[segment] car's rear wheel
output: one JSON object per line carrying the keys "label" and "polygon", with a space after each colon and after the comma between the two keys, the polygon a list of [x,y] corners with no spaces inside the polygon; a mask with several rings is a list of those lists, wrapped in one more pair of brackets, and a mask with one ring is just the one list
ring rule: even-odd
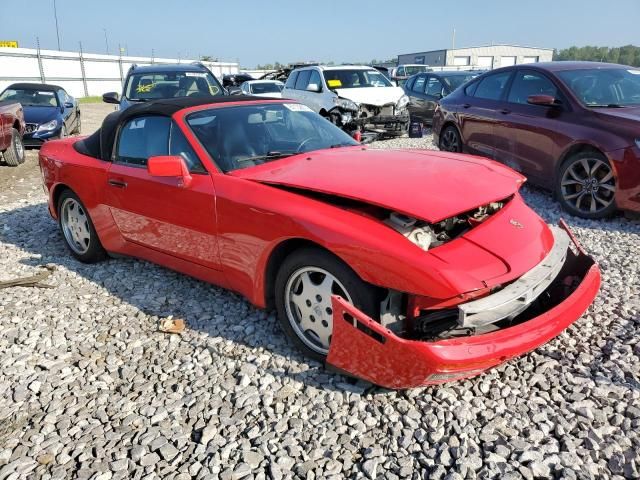
{"label": "car's rear wheel", "polygon": [[331,296],[336,294],[374,318],[378,313],[379,305],[375,288],[361,280],[348,266],[331,254],[318,248],[305,248],[296,251],[286,258],[278,272],[275,285],[276,305],[279,321],[284,331],[294,344],[306,355],[323,362],[328,353],[333,331],[333,314]]}
{"label": "car's rear wheel", "polygon": [[17,129],[13,128],[11,131],[11,143],[9,147],[4,151],[3,156],[6,163],[10,166],[17,166],[25,162],[25,151],[22,139]]}
{"label": "car's rear wheel", "polygon": [[58,203],[58,215],[59,225],[67,246],[75,258],[85,263],[95,263],[105,258],[106,253],[101,244],[88,212],[76,194],[69,190],[65,190],[60,196]]}
{"label": "car's rear wheel", "polygon": [[455,126],[449,125],[441,132],[439,142],[439,149],[443,151],[458,153],[462,152],[462,142],[461,137],[458,130]]}
{"label": "car's rear wheel", "polygon": [[584,218],[595,219],[607,217],[614,213],[617,208],[615,202],[616,180],[611,166],[606,158],[601,153],[593,151],[586,151],[571,156],[561,167],[557,177],[556,194],[563,208],[570,213]]}
{"label": "car's rear wheel", "polygon": [[81,118],[80,114],[77,114],[76,121],[76,126],[74,129],[74,134],[78,134],[77,135],[81,134]]}

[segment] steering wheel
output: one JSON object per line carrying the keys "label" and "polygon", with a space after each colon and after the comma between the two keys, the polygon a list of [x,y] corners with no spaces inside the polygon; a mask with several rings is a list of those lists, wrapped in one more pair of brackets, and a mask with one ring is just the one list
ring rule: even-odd
{"label": "steering wheel", "polygon": [[304,139],[300,144],[299,144],[296,150],[296,153],[300,153],[302,151],[303,147],[307,145],[308,143],[318,139],[314,136]]}

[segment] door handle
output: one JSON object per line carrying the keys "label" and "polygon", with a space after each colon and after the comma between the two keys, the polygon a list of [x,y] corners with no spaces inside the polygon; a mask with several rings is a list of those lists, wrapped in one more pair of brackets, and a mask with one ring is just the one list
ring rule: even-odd
{"label": "door handle", "polygon": [[468,103],[466,103],[461,106],[466,109],[470,108],[471,105]]}
{"label": "door handle", "polygon": [[511,110],[507,109],[502,109],[501,108],[500,113],[507,115],[505,114],[510,114],[511,112]]}
{"label": "door handle", "polygon": [[113,179],[109,179],[108,181],[109,185],[119,188],[125,188],[127,187],[127,183],[123,181]]}

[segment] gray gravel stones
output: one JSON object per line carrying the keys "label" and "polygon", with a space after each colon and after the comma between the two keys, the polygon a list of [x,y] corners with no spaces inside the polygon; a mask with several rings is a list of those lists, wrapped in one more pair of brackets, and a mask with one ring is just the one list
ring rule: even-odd
{"label": "gray gravel stones", "polygon": [[[120,259],[89,266],[72,260],[46,210],[34,153],[30,150],[23,177],[12,180],[14,187],[0,191],[0,280],[32,273],[36,265],[51,263],[57,267],[51,279],[54,289],[17,288],[4,290],[0,296],[0,359],[0,478],[86,479],[347,478],[639,478],[640,462],[640,225],[620,217],[598,223],[569,217],[543,192],[524,186],[525,200],[551,224],[566,216],[582,244],[595,255],[602,269],[603,285],[595,303],[576,324],[547,345],[472,380],[404,392],[389,392],[325,371],[321,365],[302,357],[286,343],[272,312],[258,311],[237,295],[138,260]],[[170,316],[186,319],[189,328],[180,336],[157,333],[158,319]],[[430,138],[380,141],[369,148],[429,148]]]}

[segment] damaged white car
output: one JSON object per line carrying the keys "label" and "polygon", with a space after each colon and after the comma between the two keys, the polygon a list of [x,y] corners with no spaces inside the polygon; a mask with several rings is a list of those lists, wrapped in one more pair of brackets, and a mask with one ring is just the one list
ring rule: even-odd
{"label": "damaged white car", "polygon": [[371,132],[391,136],[400,136],[407,132],[409,124],[409,114],[407,108],[409,101],[402,88],[395,86],[381,73],[372,67],[362,66],[340,66],[336,67],[318,66],[309,66],[294,70],[289,76],[282,94],[284,98],[294,99],[306,105],[338,126],[349,132]]}

